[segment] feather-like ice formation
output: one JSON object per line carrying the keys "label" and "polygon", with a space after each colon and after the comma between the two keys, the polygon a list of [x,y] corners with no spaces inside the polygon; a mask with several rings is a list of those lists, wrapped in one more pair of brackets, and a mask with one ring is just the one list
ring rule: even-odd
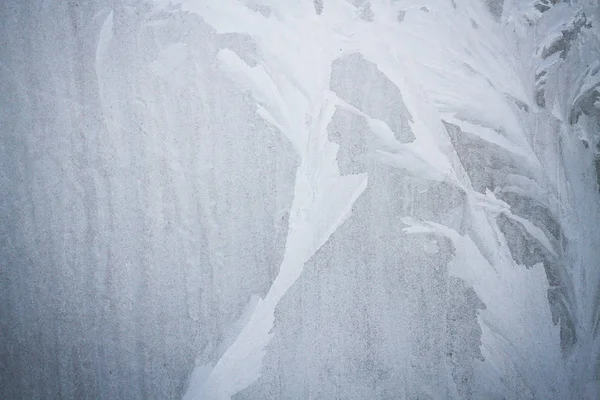
{"label": "feather-like ice formation", "polygon": [[30,2],[0,1],[0,366],[0,398],[294,399],[600,399],[600,159],[600,11],[596,0],[165,0],[142,1]]}

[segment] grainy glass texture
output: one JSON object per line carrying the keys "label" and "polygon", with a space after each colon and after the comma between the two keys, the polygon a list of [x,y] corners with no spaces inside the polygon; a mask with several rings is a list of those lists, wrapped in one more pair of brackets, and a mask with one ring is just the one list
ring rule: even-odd
{"label": "grainy glass texture", "polygon": [[1,0],[0,5],[0,399],[183,399],[187,400],[372,399],[600,399],[600,5],[594,0]]}

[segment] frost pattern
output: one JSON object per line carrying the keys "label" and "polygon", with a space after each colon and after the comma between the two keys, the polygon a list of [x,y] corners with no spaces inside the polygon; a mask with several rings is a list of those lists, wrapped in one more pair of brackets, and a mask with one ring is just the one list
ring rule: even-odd
{"label": "frost pattern", "polygon": [[9,0],[0,4],[0,103],[0,350],[0,398],[369,399],[600,399],[600,228],[600,42],[598,2],[537,0],[179,0],[35,3]]}

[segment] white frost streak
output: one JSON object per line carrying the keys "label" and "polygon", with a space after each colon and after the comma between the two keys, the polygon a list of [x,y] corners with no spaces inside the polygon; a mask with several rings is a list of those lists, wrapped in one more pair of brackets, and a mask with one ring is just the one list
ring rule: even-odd
{"label": "white frost streak", "polygon": [[[350,215],[353,203],[367,187],[366,174],[340,176],[336,159],[338,145],[327,140],[327,127],[337,107],[348,108],[365,117],[372,133],[389,142],[392,152],[378,152],[382,161],[425,179],[449,182],[461,187],[465,179],[457,177],[453,169],[456,159],[451,162],[437,143],[441,143],[447,148],[451,147],[436,110],[420,97],[418,87],[413,87],[406,76],[412,72],[396,57],[389,57],[389,49],[395,47],[398,32],[391,36],[377,25],[357,20],[346,8],[343,1],[328,3],[326,10],[318,19],[308,7],[292,9],[292,15],[288,15],[286,6],[272,8],[277,18],[263,18],[258,22],[259,14],[250,12],[238,2],[183,2],[183,9],[200,15],[220,33],[235,31],[253,35],[263,57],[263,64],[251,68],[230,49],[219,52],[219,60],[242,89],[250,91],[258,103],[257,114],[281,130],[291,142],[301,159],[296,176],[294,199],[290,213],[289,228],[284,257],[279,273],[265,299],[259,301],[247,324],[211,370],[205,366],[197,366],[184,399],[228,399],[260,378],[263,357],[270,338],[277,304],[302,273],[304,265]],[[332,63],[337,57],[359,51],[377,66],[403,93],[407,107],[415,120],[410,122],[416,140],[408,145],[397,142],[388,126],[345,103],[328,89]],[[381,16],[388,15],[391,9],[381,10],[374,4]]]}
{"label": "white frost streak", "polygon": [[96,52],[96,63],[95,65],[97,75],[103,60],[107,53],[109,45],[113,38],[113,10],[110,10],[108,13],[100,31]]}
{"label": "white frost streak", "polygon": [[113,28],[113,10],[110,10],[102,26],[100,31],[96,50],[95,63],[95,70],[99,85],[99,96],[102,102],[103,111],[105,112],[105,115],[110,115],[104,101],[104,92],[103,84],[106,74],[105,68],[103,66],[105,59],[106,59],[110,44],[114,37]]}
{"label": "white frost streak", "polygon": [[[275,310],[280,300],[300,276],[305,264],[349,216],[354,202],[367,187],[367,174],[341,176],[337,164],[338,145],[327,140],[327,128],[335,110],[336,103],[332,93],[327,90],[331,63],[335,57],[334,52],[325,53],[322,38],[328,35],[311,35],[312,28],[310,19],[306,25],[290,26],[282,24],[278,27],[278,35],[289,29],[299,30],[289,37],[303,37],[303,42],[294,44],[303,48],[287,49],[283,42],[267,36],[263,37],[256,27],[246,33],[255,35],[263,53],[268,55],[268,68],[262,65],[250,67],[231,50],[226,49],[219,52],[219,59],[232,78],[245,90],[249,90],[258,103],[257,113],[282,131],[292,143],[300,158],[300,164],[296,176],[294,199],[290,213],[289,228],[284,257],[278,274],[265,298],[259,301],[246,324],[234,342],[225,352],[210,371],[204,366],[197,366],[184,399],[227,399],[255,382],[260,376],[265,349],[271,338]],[[215,1],[202,7],[197,3],[187,3],[186,7],[199,13],[220,32],[233,30],[229,16],[242,20],[248,13],[239,9],[239,3],[229,3],[221,19],[218,12],[222,5]],[[313,63],[310,73],[294,69],[303,65],[303,54],[311,54]],[[250,23],[240,23],[237,27],[256,26]]]}
{"label": "white frost streak", "polygon": [[475,196],[478,200],[477,205],[496,215],[501,213],[510,219],[517,222],[522,225],[526,232],[534,238],[551,254],[555,257],[559,257],[558,256],[549,239],[543,231],[528,220],[511,213],[509,205],[502,201],[497,199],[491,191],[487,190],[486,195],[482,195],[476,192]]}
{"label": "white frost streak", "polygon": [[[184,9],[198,13],[219,32],[230,32],[237,26],[239,31],[253,35],[266,64],[250,67],[231,50],[226,49],[219,52],[219,58],[230,75],[245,90],[250,91],[258,103],[257,113],[282,131],[291,142],[300,157],[300,166],[296,174],[295,193],[290,215],[289,228],[284,257],[279,273],[266,297],[258,303],[246,326],[208,374],[206,367],[197,366],[184,399],[227,399],[252,384],[260,377],[263,357],[271,336],[275,310],[280,300],[300,276],[305,264],[345,220],[350,214],[353,203],[367,187],[366,174],[340,176],[336,159],[338,145],[327,140],[327,127],[337,107],[348,107],[328,89],[331,63],[344,52],[361,51],[380,67],[389,64],[383,70],[396,84],[404,82],[394,71],[398,69],[397,60],[386,60],[384,47],[380,52],[369,50],[373,42],[359,36],[353,41],[335,34],[337,29],[345,24],[343,12],[331,12],[314,20],[314,14],[296,15],[293,22],[287,19],[283,22],[270,18],[258,24],[245,18],[256,19],[258,14],[240,10],[241,4],[229,2],[226,8],[219,2],[201,3],[185,2]],[[429,118],[418,118],[412,125],[417,140],[409,144],[394,143],[394,153],[380,153],[382,160],[425,179],[458,182],[454,176],[451,164],[437,146],[426,122]],[[364,115],[373,133],[394,141],[392,132],[383,122]],[[416,109],[410,100],[413,96],[407,94],[409,110],[419,117],[422,111]],[[434,129],[442,133],[443,127],[439,122]],[[365,29],[366,24],[357,22],[357,29]],[[368,37],[379,36],[380,32],[372,32]],[[277,34],[269,34],[275,27]]]}

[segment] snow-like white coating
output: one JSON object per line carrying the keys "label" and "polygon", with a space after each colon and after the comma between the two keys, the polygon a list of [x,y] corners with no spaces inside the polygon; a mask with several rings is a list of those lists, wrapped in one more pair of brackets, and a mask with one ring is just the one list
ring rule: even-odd
{"label": "snow-like white coating", "polygon": [[306,399],[600,399],[600,7],[597,0],[175,0],[56,2],[5,1],[0,7],[0,317],[0,398],[181,398],[185,400]]}

